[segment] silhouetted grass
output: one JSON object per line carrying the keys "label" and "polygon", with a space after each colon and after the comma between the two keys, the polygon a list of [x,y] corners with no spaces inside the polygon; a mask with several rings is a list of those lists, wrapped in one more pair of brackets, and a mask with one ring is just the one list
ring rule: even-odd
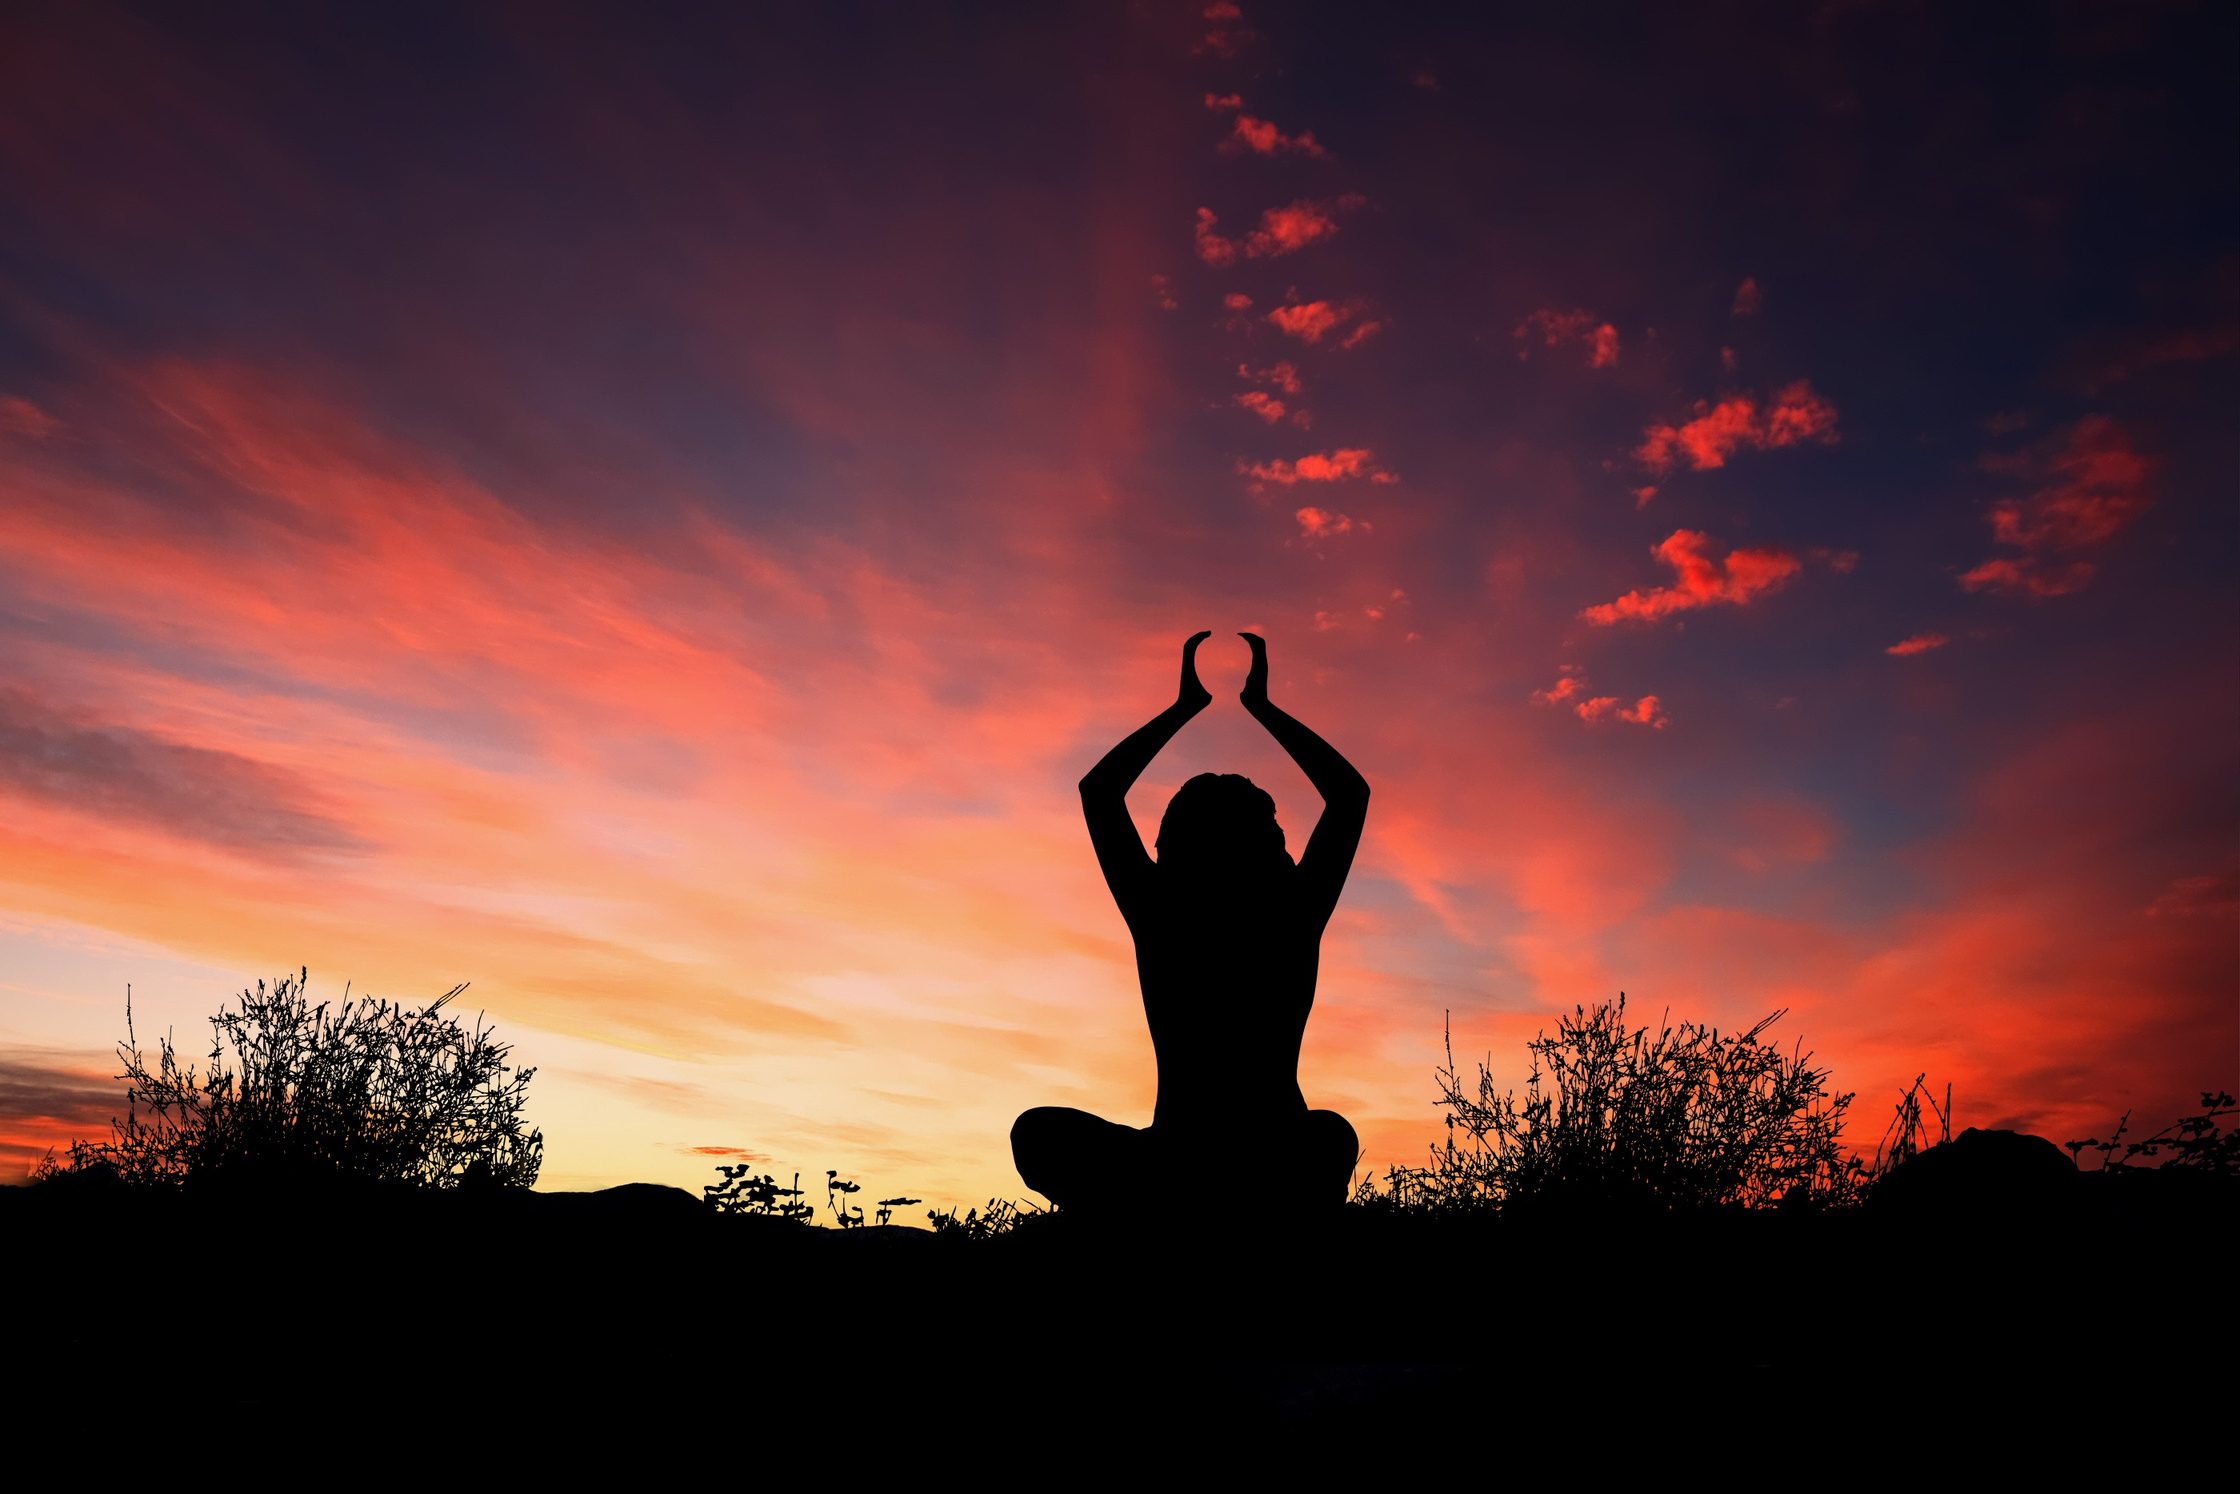
{"label": "silhouetted grass", "polygon": [[212,1045],[204,1071],[181,1063],[167,1034],[151,1067],[136,1038],[127,994],[127,1039],[118,1045],[128,1109],[106,1142],[74,1142],[66,1168],[49,1162],[40,1175],[105,1173],[133,1185],[178,1185],[216,1180],[299,1181],[332,1178],[433,1187],[533,1185],[542,1164],[542,1131],[523,1129],[521,1116],[533,1069],[509,1069],[510,1047],[478,1020],[471,1030],[442,1009],[466,989],[463,984],[418,1010],[370,998],[312,1005],[306,994],[307,971],[248,991],[211,1018]]}
{"label": "silhouetted grass", "polygon": [[1841,1151],[1843,1122],[1854,1095],[1829,1093],[1826,1070],[1814,1068],[1800,1047],[1784,1053],[1761,1036],[1785,1013],[1776,1012],[1743,1033],[1728,1034],[1694,1023],[1629,1029],[1622,993],[1616,1002],[1580,1009],[1528,1043],[1532,1066],[1523,1094],[1497,1089],[1488,1065],[1480,1064],[1474,1094],[1461,1082],[1448,1041],[1446,1066],[1437,1072],[1448,1135],[1423,1168],[1393,1167],[1382,1190],[1365,1178],[1354,1201],[1373,1208],[1404,1212],[1485,1212],[1531,1206],[1653,1206],[1670,1209],[1848,1204],[1858,1197],[1864,1169]]}

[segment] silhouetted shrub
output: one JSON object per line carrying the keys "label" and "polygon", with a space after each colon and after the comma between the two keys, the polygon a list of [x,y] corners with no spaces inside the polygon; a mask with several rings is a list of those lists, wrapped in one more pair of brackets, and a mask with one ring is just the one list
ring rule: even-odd
{"label": "silhouetted shrub", "polygon": [[1796,1049],[1786,1054],[1761,1038],[1783,1011],[1736,1035],[1692,1023],[1628,1030],[1624,996],[1560,1019],[1556,1036],[1542,1034],[1527,1044],[1533,1063],[1523,1095],[1499,1090],[1482,1063],[1473,1096],[1459,1080],[1449,1039],[1447,1065],[1438,1073],[1448,1135],[1424,1169],[1392,1168],[1382,1192],[1365,1179],[1356,1200],[1398,1210],[1477,1210],[1556,1202],[1574,1205],[1645,1203],[1673,1209],[1845,1202],[1856,1199],[1860,1169],[1840,1152],[1842,1122],[1854,1096],[1827,1092],[1827,1074]]}
{"label": "silhouetted shrub", "polygon": [[705,1201],[719,1213],[762,1216],[803,1223],[813,1217],[814,1207],[800,1201],[804,1195],[797,1172],[791,1188],[780,1185],[769,1175],[754,1177],[750,1164],[719,1165],[724,1182],[706,1185],[703,1190]]}
{"label": "silhouetted shrub", "polygon": [[2081,1152],[2089,1148],[2100,1154],[2100,1171],[2121,1171],[2131,1167],[2135,1158],[2168,1155],[2160,1164],[2161,1168],[2200,1172],[2221,1177],[2240,1177],[2240,1129],[2225,1133],[2221,1128],[2222,1119],[2240,1112],[2233,1095],[2223,1092],[2200,1092],[2203,1114],[2182,1118],[2141,1141],[2124,1143],[2130,1115],[2126,1112],[2112,1136],[2105,1141],[2095,1138],[2067,1142],[2067,1150],[2081,1162]]}
{"label": "silhouetted shrub", "polygon": [[509,1048],[478,1020],[471,1030],[441,1010],[467,988],[463,984],[416,1011],[370,998],[312,1005],[305,994],[307,971],[241,993],[237,1007],[212,1016],[213,1044],[204,1073],[180,1064],[168,1034],[151,1069],[137,1041],[127,1000],[127,1039],[119,1045],[129,1109],[107,1142],[72,1144],[72,1171],[110,1169],[127,1184],[178,1184],[224,1178],[311,1180],[323,1176],[434,1187],[533,1185],[542,1161],[542,1131],[522,1129],[521,1115],[533,1069],[508,1069]]}

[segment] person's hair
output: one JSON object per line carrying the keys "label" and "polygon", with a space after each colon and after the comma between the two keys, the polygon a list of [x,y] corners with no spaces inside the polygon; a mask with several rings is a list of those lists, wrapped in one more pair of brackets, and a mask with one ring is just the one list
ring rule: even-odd
{"label": "person's hair", "polygon": [[1187,781],[1172,797],[1163,815],[1156,843],[1162,867],[1249,869],[1256,866],[1293,866],[1271,796],[1243,775],[1203,773]]}

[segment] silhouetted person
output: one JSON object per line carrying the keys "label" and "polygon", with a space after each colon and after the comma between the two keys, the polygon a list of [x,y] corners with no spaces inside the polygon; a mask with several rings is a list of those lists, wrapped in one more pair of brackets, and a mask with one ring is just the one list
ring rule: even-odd
{"label": "silhouetted person", "polygon": [[1317,982],[1320,938],[1344,885],[1363,829],[1370,787],[1357,771],[1319,736],[1268,701],[1265,641],[1245,633],[1254,660],[1240,700],[1300,766],[1325,801],[1325,811],[1295,866],[1269,795],[1242,775],[1200,774],[1175,793],[1161,821],[1156,862],[1146,854],[1125,803],[1126,793],[1167,741],[1212,700],[1196,673],[1195,654],[1208,632],[1186,641],[1177,702],[1111,750],[1080,783],[1087,826],[1104,875],[1135,941],[1140,984],[1159,1069],[1153,1126],[1139,1131],[1070,1108],[1040,1107],[1020,1116],[1011,1133],[1015,1162],[1025,1183],[1065,1209],[1107,1213],[1195,1185],[1195,1176],[1216,1167],[1266,1206],[1335,1206],[1343,1201],[1359,1148],[1353,1127],[1335,1111],[1309,1110],[1297,1082],[1297,1061]]}

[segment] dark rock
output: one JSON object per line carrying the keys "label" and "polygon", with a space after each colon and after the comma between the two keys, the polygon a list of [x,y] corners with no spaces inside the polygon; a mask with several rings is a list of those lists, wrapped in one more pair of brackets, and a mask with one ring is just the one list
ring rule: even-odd
{"label": "dark rock", "polygon": [[1968,1129],[1952,1140],[1917,1154],[1884,1177],[1874,1188],[1868,1206],[1878,1211],[1979,1214],[2058,1205],[2072,1197],[2080,1176],[2075,1162],[2056,1144],[2043,1137],[2011,1131]]}

